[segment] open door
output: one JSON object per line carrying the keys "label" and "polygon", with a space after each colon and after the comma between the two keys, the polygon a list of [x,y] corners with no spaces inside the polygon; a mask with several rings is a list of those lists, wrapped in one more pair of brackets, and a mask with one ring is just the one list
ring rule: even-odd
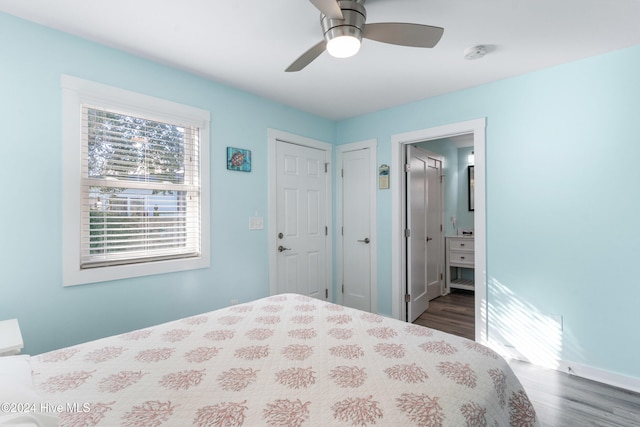
{"label": "open door", "polygon": [[408,144],[406,154],[406,207],[408,228],[405,234],[407,249],[407,289],[406,293],[407,309],[407,321],[412,322],[420,316],[428,307],[429,300],[441,295],[443,282],[443,247],[441,179],[441,160],[432,157],[426,152]]}
{"label": "open door", "polygon": [[427,253],[426,257],[427,269],[427,297],[429,301],[443,295],[445,278],[444,273],[445,257],[443,219],[443,205],[442,160],[429,155],[428,159],[427,168],[428,194],[427,192]]}

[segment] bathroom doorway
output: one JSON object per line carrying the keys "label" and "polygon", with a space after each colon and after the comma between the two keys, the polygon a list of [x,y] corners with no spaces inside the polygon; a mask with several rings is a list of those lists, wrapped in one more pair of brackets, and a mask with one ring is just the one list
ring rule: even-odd
{"label": "bathroom doorway", "polygon": [[391,168],[392,196],[392,254],[392,306],[393,316],[406,321],[408,312],[407,304],[411,297],[406,286],[407,281],[406,220],[406,178],[404,174],[405,146],[469,134],[473,135],[474,166],[475,172],[473,229],[476,251],[474,260],[475,304],[475,339],[479,342],[486,342],[487,333],[486,302],[487,288],[486,275],[485,174],[484,162],[486,118],[473,120],[414,131],[401,134],[392,135],[391,147],[392,163]]}

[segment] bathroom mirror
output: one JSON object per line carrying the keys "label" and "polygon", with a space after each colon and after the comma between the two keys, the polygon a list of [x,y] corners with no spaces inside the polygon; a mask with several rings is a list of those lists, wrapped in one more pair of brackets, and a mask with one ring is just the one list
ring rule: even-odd
{"label": "bathroom mirror", "polygon": [[474,211],[474,167],[475,166],[472,165],[468,166],[468,210],[470,211]]}

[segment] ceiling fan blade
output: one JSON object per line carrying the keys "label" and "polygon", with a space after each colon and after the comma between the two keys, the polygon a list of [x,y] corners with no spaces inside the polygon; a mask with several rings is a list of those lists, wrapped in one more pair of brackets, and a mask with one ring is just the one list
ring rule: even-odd
{"label": "ceiling fan blade", "polygon": [[337,0],[310,0],[311,3],[323,14],[332,19],[344,19],[342,12]]}
{"label": "ceiling fan blade", "polygon": [[301,70],[311,63],[314,60],[322,53],[326,50],[326,40],[321,41],[309,49],[293,62],[285,71],[288,72],[296,72]]}
{"label": "ceiling fan blade", "polygon": [[387,43],[406,46],[432,48],[438,43],[444,32],[444,28],[419,24],[403,23],[373,23],[371,24],[366,24],[363,33],[363,37],[377,41]]}

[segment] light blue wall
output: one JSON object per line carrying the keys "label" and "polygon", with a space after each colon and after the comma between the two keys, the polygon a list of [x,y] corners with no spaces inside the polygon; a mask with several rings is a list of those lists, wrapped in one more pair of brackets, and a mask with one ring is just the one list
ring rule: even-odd
{"label": "light blue wall", "polygon": [[[640,147],[637,123],[640,111],[640,50],[639,46],[513,78],[340,122],[338,126],[338,144],[374,138],[378,139],[378,162],[390,164],[390,135],[457,122],[486,117],[486,190],[487,264],[490,338],[517,345],[531,356],[552,357],[640,379],[640,340],[639,323],[640,280],[632,274],[640,256],[640,231],[637,226],[640,204],[635,183],[640,182]],[[391,313],[391,201],[389,192],[379,192],[378,217],[379,254],[378,300],[380,313]],[[549,339],[545,321],[563,316],[563,330],[556,342]],[[518,337],[508,337],[508,331],[515,331]]]}
{"label": "light blue wall", "polygon": [[[244,301],[269,295],[266,221],[263,231],[248,231],[249,217],[257,213],[267,221],[267,128],[273,128],[333,143],[335,136],[335,123],[198,77],[5,15],[0,13],[0,145],[2,149],[0,180],[3,184],[0,225],[0,319],[18,317],[25,342],[25,352],[33,354],[229,305],[232,298]],[[212,266],[208,269],[99,284],[62,288],[61,281],[61,99],[60,77],[63,73],[195,106],[211,112]],[[253,168],[251,173],[226,171],[226,146],[245,148],[252,150]]]}

